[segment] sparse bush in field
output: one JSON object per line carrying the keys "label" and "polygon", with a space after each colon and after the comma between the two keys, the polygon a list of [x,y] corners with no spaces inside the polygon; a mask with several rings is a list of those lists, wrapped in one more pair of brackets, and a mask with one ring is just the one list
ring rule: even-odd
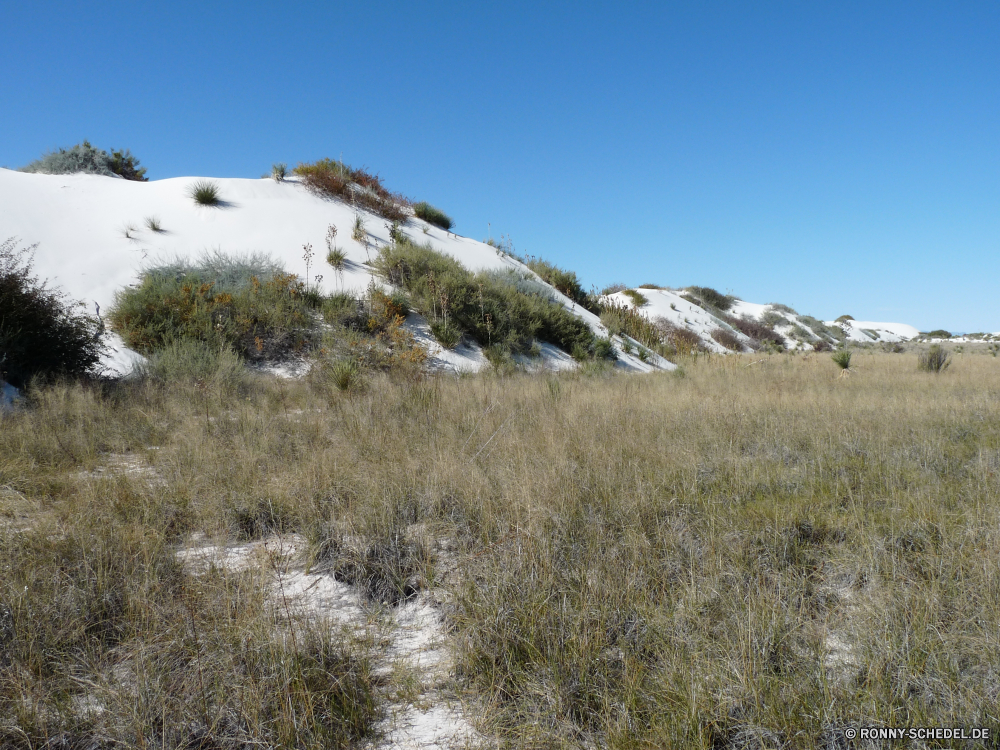
{"label": "sparse bush in field", "polygon": [[180,338],[173,340],[150,354],[147,364],[142,368],[145,374],[165,383],[174,384],[196,383],[216,386],[229,391],[241,389],[248,385],[248,375],[241,359],[233,350],[224,344],[216,345],[201,340]]}
{"label": "sparse bush in field", "polygon": [[144,219],[145,226],[151,231],[157,233],[161,233],[164,231],[162,226],[158,217],[154,216],[149,216]]}
{"label": "sparse bush in field", "polygon": [[190,197],[199,205],[214,207],[221,205],[220,191],[217,183],[207,180],[199,180],[192,185],[189,190]]}
{"label": "sparse bush in field", "polygon": [[796,311],[792,308],[790,306],[778,303],[771,303],[767,306],[773,311],[786,313],[790,315],[798,315]]}
{"label": "sparse bush in field", "polygon": [[627,289],[622,292],[632,301],[636,308],[642,307],[648,303],[648,299],[640,292],[634,289]]}
{"label": "sparse bush in field", "polygon": [[52,174],[62,174],[85,173],[109,176],[117,176],[134,181],[147,181],[144,168],[139,167],[139,160],[128,151],[115,150],[111,154],[101,149],[97,149],[86,140],[68,149],[61,149],[47,154],[19,170],[25,172]]}
{"label": "sparse bush in field", "polygon": [[314,337],[311,306],[304,294],[304,288],[294,275],[285,273],[273,263],[259,256],[230,259],[218,254],[204,256],[195,264],[180,262],[146,269],[138,286],[118,292],[108,317],[112,326],[132,348],[147,354],[161,348],[176,339],[194,339],[218,346],[226,343],[248,361],[270,360],[305,350]]}
{"label": "sparse bush in field", "polygon": [[601,294],[603,296],[608,296],[620,292],[624,292],[628,287],[623,283],[617,282],[609,285],[602,289]]}
{"label": "sparse bush in field", "polygon": [[918,368],[923,371],[930,372],[939,373],[945,370],[950,364],[951,357],[941,345],[932,345],[928,350],[918,354]]}
{"label": "sparse bush in field", "polygon": [[831,355],[831,359],[844,371],[848,370],[850,367],[851,358],[852,354],[851,350],[844,348],[846,349],[841,349],[835,352]]}
{"label": "sparse bush in field", "polygon": [[928,338],[936,338],[947,339],[952,337],[952,334],[946,330],[942,329],[936,329],[931,331],[924,335]]}
{"label": "sparse bush in field", "polygon": [[384,186],[380,177],[370,173],[363,168],[354,168],[337,160],[323,159],[312,163],[300,163],[293,171],[301,177],[308,188],[327,197],[337,197],[375,213],[391,221],[405,222],[408,217],[409,200],[399,194],[389,192]]}
{"label": "sparse bush in field", "polygon": [[408,291],[416,308],[432,321],[449,321],[484,346],[503,344],[513,353],[526,352],[536,338],[553,344],[570,353],[575,345],[592,352],[594,335],[583,321],[545,294],[525,293],[518,288],[520,277],[515,274],[503,277],[488,273],[472,274],[454,259],[436,252],[432,248],[419,246],[404,238],[380,249],[375,267],[391,283]]}
{"label": "sparse bush in field", "polygon": [[419,218],[446,231],[450,231],[453,225],[452,219],[443,212],[426,202],[419,202],[414,205],[414,215]]}
{"label": "sparse bush in field", "polygon": [[693,286],[685,289],[684,293],[694,298],[694,301],[702,307],[710,307],[724,312],[730,309],[735,301],[735,297],[728,295],[724,295],[712,288]]}
{"label": "sparse bush in field", "polygon": [[583,288],[575,272],[569,271],[541,259],[532,257],[525,260],[527,266],[547,283],[577,304],[593,312],[598,312],[597,306],[590,296]]}
{"label": "sparse bush in field", "polygon": [[853,321],[855,319],[849,315],[842,315],[836,318],[836,322],[841,323],[845,323],[849,321]]}
{"label": "sparse bush in field", "polygon": [[285,180],[287,176],[287,165],[284,163],[277,163],[272,165],[271,175],[275,182],[281,182]]}
{"label": "sparse bush in field", "polygon": [[83,314],[79,307],[69,302],[61,292],[47,288],[45,283],[32,274],[32,255],[36,245],[19,249],[17,238],[9,238],[0,245],[0,377],[23,389],[33,377],[78,376],[85,374],[97,365],[102,352],[100,322]]}
{"label": "sparse bush in field", "polygon": [[738,337],[731,331],[721,328],[716,328],[711,331],[711,338],[727,349],[733,351],[739,352],[743,351],[743,347]]}

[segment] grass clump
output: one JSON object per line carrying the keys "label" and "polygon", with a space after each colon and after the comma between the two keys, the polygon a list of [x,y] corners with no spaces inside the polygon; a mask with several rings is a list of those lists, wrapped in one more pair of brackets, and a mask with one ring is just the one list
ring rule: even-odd
{"label": "grass clump", "polygon": [[154,216],[147,216],[144,220],[145,226],[151,231],[155,233],[160,233],[165,232],[158,217]]}
{"label": "grass clump", "polygon": [[36,246],[20,247],[17,238],[9,238],[0,245],[0,377],[23,389],[34,377],[49,378],[62,375],[81,376],[92,370],[98,363],[102,352],[100,337],[102,327],[99,321],[84,314],[59,291],[47,288],[46,283],[32,273],[32,256]]}
{"label": "grass clump", "polygon": [[326,197],[343,199],[358,207],[364,208],[390,221],[405,222],[409,215],[408,210],[411,202],[402,195],[388,191],[378,175],[370,173],[364,168],[354,168],[338,160],[325,158],[312,163],[300,163],[293,171],[302,178],[308,188]]}
{"label": "grass clump", "polygon": [[107,320],[132,349],[145,353],[162,349],[172,342],[187,339],[203,342],[213,348],[230,347],[241,357],[251,362],[279,359],[304,350],[313,338],[312,304],[305,294],[302,282],[263,256],[228,257],[217,253],[203,256],[193,264],[181,261],[145,269],[138,286],[118,292]]}
{"label": "grass clump", "polygon": [[426,202],[417,202],[413,207],[415,216],[431,224],[447,231],[450,231],[454,224],[452,219],[445,213]]}
{"label": "grass clump", "polygon": [[286,163],[276,163],[272,165],[271,176],[274,181],[279,183],[285,180],[288,172]]}
{"label": "grass clump", "polygon": [[25,172],[51,174],[64,174],[85,173],[119,177],[134,181],[149,181],[145,176],[146,169],[139,166],[139,160],[128,150],[114,150],[110,153],[93,146],[85,139],[83,142],[68,149],[61,148],[34,161],[19,170]]}
{"label": "grass clump", "polygon": [[220,189],[217,183],[207,180],[199,180],[192,185],[189,189],[189,194],[196,204],[204,206],[215,207],[221,205]]}
{"label": "grass clump", "polygon": [[471,273],[456,260],[436,252],[428,246],[419,246],[401,237],[396,242],[381,248],[374,266],[389,282],[407,291],[418,310],[434,323],[450,324],[486,347],[501,345],[513,353],[527,353],[535,339],[551,343],[566,351],[593,356],[595,337],[587,325],[546,293],[546,288],[516,274]]}
{"label": "grass clump", "polygon": [[951,357],[943,347],[939,345],[932,345],[929,349],[918,354],[918,367],[921,371],[937,373],[943,372],[950,365]]}

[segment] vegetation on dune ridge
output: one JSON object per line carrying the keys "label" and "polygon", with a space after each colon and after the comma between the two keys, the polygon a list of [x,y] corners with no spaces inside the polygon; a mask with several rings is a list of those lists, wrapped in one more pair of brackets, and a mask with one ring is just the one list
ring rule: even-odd
{"label": "vegetation on dune ridge", "polygon": [[128,180],[139,181],[149,181],[145,176],[146,169],[139,166],[139,160],[128,150],[114,150],[110,153],[93,146],[85,139],[83,142],[68,149],[62,148],[47,154],[23,167],[19,171],[32,173],[63,174],[86,173],[121,177]]}
{"label": "vegetation on dune ridge", "polygon": [[364,168],[356,168],[334,159],[325,158],[311,163],[301,163],[292,171],[301,177],[307,187],[323,196],[340,198],[354,205],[368,210],[391,221],[404,222],[409,216],[411,201],[400,194],[390,192],[384,185],[380,176],[369,172]]}
{"label": "vegetation on dune ridge", "polygon": [[[847,736],[866,726],[996,726],[1000,577],[992,561],[1000,538],[1000,391],[992,356],[964,357],[942,377],[929,377],[914,366],[916,356],[864,354],[864,377],[837,379],[827,357],[698,357],[685,361],[684,374],[592,379],[581,374],[407,380],[377,374],[362,389],[327,388],[321,372],[293,382],[255,375],[237,388],[222,378],[199,385],[151,379],[101,385],[57,384],[36,389],[30,407],[5,417],[0,440],[0,705],[0,746],[28,750],[59,738],[60,746],[234,747],[255,744],[296,748],[344,747],[374,741],[391,697],[408,691],[406,672],[376,670],[381,640],[332,631],[282,605],[274,582],[287,565],[272,543],[275,534],[297,533],[309,542],[315,566],[388,608],[431,586],[440,593],[457,690],[490,742],[509,747],[781,747],[790,750],[851,746]],[[196,531],[221,544],[270,539],[267,553],[240,571],[217,566],[195,576],[176,557]],[[114,455],[130,455],[156,474],[111,470]]]}

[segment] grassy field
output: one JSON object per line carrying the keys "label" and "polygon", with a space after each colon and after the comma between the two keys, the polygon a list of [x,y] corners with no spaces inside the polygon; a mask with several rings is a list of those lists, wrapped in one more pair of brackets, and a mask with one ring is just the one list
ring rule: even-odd
{"label": "grassy field", "polygon": [[686,361],[680,374],[400,378],[371,374],[342,391],[317,373],[298,382],[253,377],[182,384],[60,385],[35,391],[30,408],[2,418],[0,446],[0,746],[13,748],[140,747],[146,748],[335,747],[374,741],[400,674],[375,670],[379,644],[371,638],[302,619],[269,598],[269,582],[282,560],[240,570],[187,571],[176,555],[199,533],[220,545],[299,534],[326,568],[393,603],[422,588],[439,592],[454,664],[454,687],[487,742],[513,747],[866,748],[849,730],[869,726],[989,726],[1000,731],[1000,360],[963,355],[942,375],[918,372],[915,354],[855,354],[847,378],[827,356],[703,357]]}

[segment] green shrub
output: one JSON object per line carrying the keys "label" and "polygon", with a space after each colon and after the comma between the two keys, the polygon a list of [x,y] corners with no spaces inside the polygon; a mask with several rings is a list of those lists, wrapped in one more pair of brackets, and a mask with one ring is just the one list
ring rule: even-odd
{"label": "green shrub", "polygon": [[36,246],[18,248],[17,238],[11,238],[0,244],[0,376],[16,387],[23,388],[35,376],[48,377],[60,375],[77,376],[85,374],[97,365],[102,352],[100,340],[101,327],[98,321],[81,313],[80,308],[70,303],[61,292],[50,289],[32,273],[32,254]]}
{"label": "green shrub", "polygon": [[446,349],[454,349],[461,341],[462,333],[452,321],[448,320],[439,320],[430,322],[430,328],[435,338],[440,345]]}
{"label": "green shrub", "polygon": [[638,288],[642,289],[663,290],[665,287],[655,284],[649,283],[639,284]]}
{"label": "green shrub", "polygon": [[852,353],[850,349],[840,349],[832,354],[831,358],[841,369],[846,371],[850,368],[850,364]]}
{"label": "green shrub", "polygon": [[923,371],[930,372],[939,373],[945,370],[950,364],[950,356],[942,346],[938,345],[932,345],[927,351],[921,352],[918,356],[918,368]]}
{"label": "green shrub", "polygon": [[332,248],[328,253],[326,257],[326,261],[335,271],[340,272],[344,270],[347,258],[346,252],[336,248]]}
{"label": "green shrub", "polygon": [[611,340],[609,337],[597,337],[594,342],[593,353],[594,358],[601,360],[617,360],[617,353]]}
{"label": "green shrub", "polygon": [[483,346],[502,344],[515,353],[526,353],[535,339],[549,342],[570,353],[575,345],[592,353],[595,336],[587,324],[541,290],[539,294],[522,291],[517,285],[527,280],[516,274],[471,273],[453,258],[436,252],[428,246],[419,246],[404,237],[380,249],[378,259],[372,264],[390,283],[407,291],[417,309],[431,321],[448,320]]}
{"label": "green shrub", "polygon": [[300,163],[293,171],[302,178],[308,188],[326,197],[343,199],[392,221],[405,222],[408,217],[406,209],[411,202],[400,194],[389,192],[384,186],[380,177],[370,173],[363,168],[353,168],[340,161],[326,158],[312,163]]}
{"label": "green shrub", "polygon": [[683,290],[688,294],[696,298],[696,302],[703,307],[707,306],[725,312],[731,308],[735,300],[734,296],[728,295],[724,295],[712,288],[693,286]]}
{"label": "green shrub", "polygon": [[601,294],[603,296],[608,296],[616,293],[625,291],[628,287],[623,283],[617,282],[609,285],[602,289]]}
{"label": "green shrub", "polygon": [[33,173],[58,174],[88,173],[109,176],[116,175],[132,181],[147,181],[145,175],[146,169],[139,167],[139,160],[128,151],[115,150],[110,154],[104,150],[95,148],[85,139],[83,142],[68,149],[61,148],[57,151],[51,152],[23,167],[20,171]]}
{"label": "green shrub", "polygon": [[836,322],[840,323],[844,323],[849,321],[853,321],[855,319],[849,315],[842,315],[836,318]]}
{"label": "green shrub", "polygon": [[640,308],[648,303],[648,299],[640,292],[634,289],[627,289],[622,292],[632,301],[636,308]]}
{"label": "green shrub", "polygon": [[419,202],[414,205],[414,212],[415,216],[429,223],[450,232],[453,225],[453,220],[443,212],[426,202]]}
{"label": "green shrub", "polygon": [[220,193],[218,184],[207,180],[199,180],[192,185],[189,190],[189,195],[197,204],[205,206],[218,206],[221,202]]}
{"label": "green shrub", "polygon": [[284,163],[277,163],[272,165],[271,175],[275,182],[281,182],[285,180],[287,176],[287,165]]}
{"label": "green shrub", "polygon": [[561,268],[540,258],[529,257],[525,261],[526,265],[547,283],[577,304],[592,312],[599,312],[597,304],[583,288],[575,272],[569,271]]}
{"label": "green shrub", "polygon": [[946,330],[942,329],[936,329],[925,334],[927,338],[941,338],[946,339],[952,337],[952,334]]}
{"label": "green shrub", "polygon": [[133,349],[145,353],[153,352],[178,339],[193,339],[220,347],[225,344],[249,361],[273,360],[304,349],[312,340],[315,325],[302,283],[262,256],[230,258],[217,253],[204,256],[193,266],[181,261],[144,270],[139,286],[119,291],[108,317],[112,326]]}

